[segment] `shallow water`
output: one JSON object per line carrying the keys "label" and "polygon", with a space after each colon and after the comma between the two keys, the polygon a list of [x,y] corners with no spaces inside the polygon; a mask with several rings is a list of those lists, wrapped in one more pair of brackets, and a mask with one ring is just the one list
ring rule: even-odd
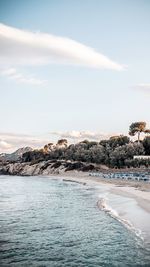
{"label": "shallow water", "polygon": [[8,266],[29,266],[76,267],[83,266],[87,267],[106,266],[150,266],[150,249],[147,243],[135,235],[135,233],[127,228],[120,222],[105,212],[98,209],[97,202],[99,193],[99,189],[92,187],[69,182],[41,177],[20,177],[0,176],[0,265],[1,267]]}

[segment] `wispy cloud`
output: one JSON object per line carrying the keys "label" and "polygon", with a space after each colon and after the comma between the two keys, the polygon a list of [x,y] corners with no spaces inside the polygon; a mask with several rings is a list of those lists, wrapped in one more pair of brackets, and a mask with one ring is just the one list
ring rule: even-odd
{"label": "wispy cloud", "polygon": [[[56,36],[49,34],[38,32],[33,32],[19,29],[2,24],[0,24],[0,64],[12,66],[21,65],[31,65],[57,63],[67,64],[71,64],[89,67],[93,68],[108,69],[119,71],[123,70],[124,66],[112,60],[106,56],[96,51],[92,48],[85,45],[81,43],[68,38]],[[22,81],[26,78],[22,77],[15,78]],[[34,80],[29,82],[35,82]]]}
{"label": "wispy cloud", "polygon": [[47,81],[46,80],[42,80],[29,76],[27,76],[18,71],[14,68],[6,68],[4,69],[0,69],[0,75],[4,76],[12,80],[14,80],[18,83],[22,83],[34,85],[45,85]]}

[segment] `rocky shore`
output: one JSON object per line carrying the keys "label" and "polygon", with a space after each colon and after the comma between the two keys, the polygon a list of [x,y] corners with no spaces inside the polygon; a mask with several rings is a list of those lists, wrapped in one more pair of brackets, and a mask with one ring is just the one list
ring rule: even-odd
{"label": "rocky shore", "polygon": [[41,161],[36,163],[30,162],[25,162],[5,163],[1,163],[0,168],[0,174],[3,175],[10,175],[29,176],[41,175],[60,174],[69,171],[76,170],[85,172],[94,170],[98,170],[97,169],[94,165],[90,164],[86,164],[81,162],[75,162],[52,160],[48,160],[50,161]]}

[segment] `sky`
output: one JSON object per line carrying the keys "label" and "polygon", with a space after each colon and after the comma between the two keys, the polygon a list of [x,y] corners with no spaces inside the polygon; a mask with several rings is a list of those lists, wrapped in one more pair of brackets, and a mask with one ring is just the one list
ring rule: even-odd
{"label": "sky", "polygon": [[150,0],[128,0],[124,1],[110,0],[101,1],[97,0],[21,0],[0,0],[0,121],[0,153],[12,151],[23,146],[41,146],[46,143],[61,138],[67,138],[73,141],[88,138],[98,140],[116,134],[128,134],[129,125],[136,121],[146,121],[150,127],[150,77],[149,73],[150,65]]}

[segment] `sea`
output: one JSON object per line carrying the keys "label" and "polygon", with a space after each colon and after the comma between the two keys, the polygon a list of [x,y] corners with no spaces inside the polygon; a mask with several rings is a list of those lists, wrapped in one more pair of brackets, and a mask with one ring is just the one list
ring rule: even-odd
{"label": "sea", "polygon": [[[111,194],[107,191],[107,187],[95,186],[91,184],[82,184],[60,179],[36,176],[32,177],[6,176],[0,176],[0,267],[45,267],[95,267],[99,266],[110,267],[126,267],[150,266],[150,240],[147,234],[143,232],[123,217],[119,216],[115,209],[110,206],[110,202],[115,207],[120,206],[123,216],[126,206],[133,208],[135,204],[132,199]],[[143,217],[143,223],[150,224],[145,214],[145,221]],[[141,209],[137,220],[143,215]],[[136,218],[136,212],[134,217]]]}

